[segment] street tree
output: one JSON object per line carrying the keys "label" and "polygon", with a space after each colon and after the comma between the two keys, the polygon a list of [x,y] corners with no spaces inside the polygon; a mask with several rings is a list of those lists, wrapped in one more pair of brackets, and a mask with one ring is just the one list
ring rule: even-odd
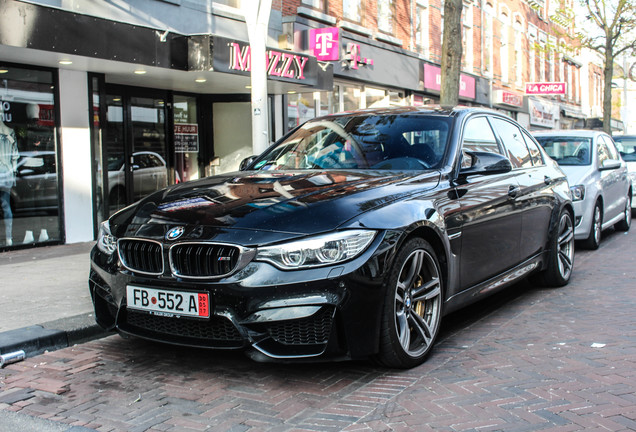
{"label": "street tree", "polygon": [[462,49],[462,27],[461,18],[462,14],[463,0],[444,0],[444,19],[442,48],[441,71],[441,84],[440,105],[445,106],[454,106],[458,104],[459,98],[460,76]]}
{"label": "street tree", "polygon": [[612,89],[612,80],[614,73],[615,59],[622,55],[636,52],[636,0],[579,0],[585,11],[584,32],[578,32],[582,45],[596,52],[603,58],[604,76],[603,107],[603,128],[605,132],[611,133]]}

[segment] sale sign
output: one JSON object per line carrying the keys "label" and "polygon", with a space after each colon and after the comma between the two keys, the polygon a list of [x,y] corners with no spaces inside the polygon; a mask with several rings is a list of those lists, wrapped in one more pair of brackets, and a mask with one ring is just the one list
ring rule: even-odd
{"label": "sale sign", "polygon": [[537,95],[562,95],[566,94],[566,82],[546,82],[544,83],[526,83],[526,94]]}

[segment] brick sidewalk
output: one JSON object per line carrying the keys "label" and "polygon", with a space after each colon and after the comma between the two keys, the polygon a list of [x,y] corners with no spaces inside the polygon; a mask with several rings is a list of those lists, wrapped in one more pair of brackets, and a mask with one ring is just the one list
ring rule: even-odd
{"label": "brick sidewalk", "polygon": [[636,430],[636,249],[635,233],[606,235],[598,252],[577,251],[573,281],[566,287],[559,289],[536,289],[523,282],[486,301],[445,319],[441,338],[428,362],[409,371],[385,370],[362,362],[292,365],[255,363],[236,353],[222,353],[168,346],[114,336],[38,356],[0,370],[0,409],[100,431],[174,431],[197,430],[232,431],[512,431]]}

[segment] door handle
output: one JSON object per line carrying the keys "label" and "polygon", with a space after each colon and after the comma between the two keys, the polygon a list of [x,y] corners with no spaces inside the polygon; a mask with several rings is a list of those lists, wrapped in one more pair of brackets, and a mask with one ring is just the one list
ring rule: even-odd
{"label": "door handle", "polygon": [[508,196],[512,198],[513,198],[517,197],[520,191],[520,188],[517,186],[511,185],[508,190]]}
{"label": "door handle", "polygon": [[552,183],[552,179],[548,176],[546,176],[548,175],[544,176],[544,182],[547,186],[548,185]]}

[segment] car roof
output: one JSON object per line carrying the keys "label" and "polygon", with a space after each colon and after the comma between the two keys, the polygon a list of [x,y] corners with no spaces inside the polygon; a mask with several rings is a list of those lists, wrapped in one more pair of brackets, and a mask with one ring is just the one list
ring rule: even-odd
{"label": "car roof", "polygon": [[607,135],[604,131],[594,130],[572,129],[568,129],[564,130],[540,131],[530,131],[536,137],[562,136],[587,137],[594,137],[602,134]]}
{"label": "car roof", "polygon": [[471,107],[458,105],[454,107],[445,107],[438,105],[424,105],[422,106],[398,106],[392,107],[374,108],[355,110],[336,113],[325,116],[324,118],[343,116],[372,115],[376,115],[380,116],[385,115],[416,114],[422,114],[439,115],[443,116],[454,117],[460,114],[467,114],[473,112],[478,112],[492,114],[501,114],[496,111],[480,107]]}

